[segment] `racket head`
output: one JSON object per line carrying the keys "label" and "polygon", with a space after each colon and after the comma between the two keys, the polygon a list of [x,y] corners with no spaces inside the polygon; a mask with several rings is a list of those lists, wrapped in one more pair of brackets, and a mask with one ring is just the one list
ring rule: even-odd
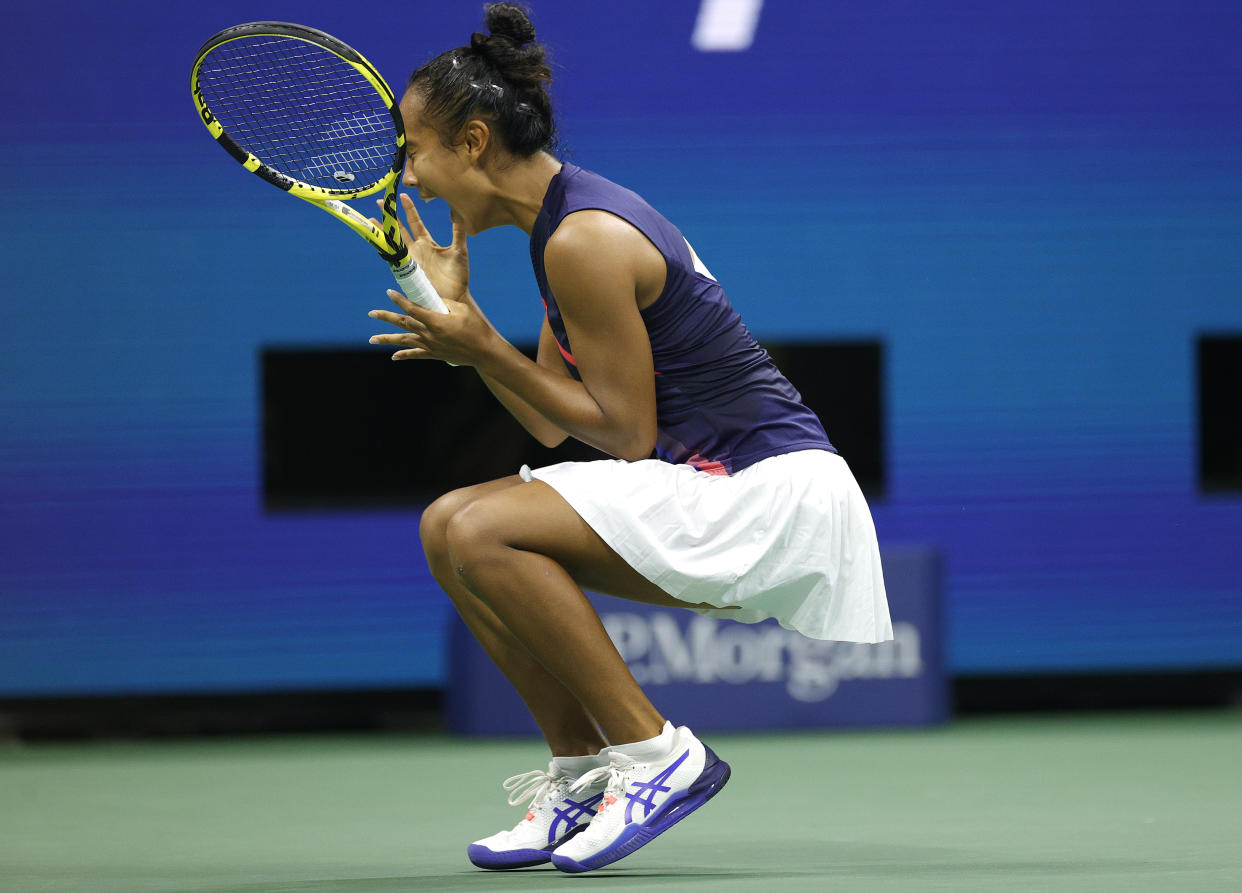
{"label": "racket head", "polygon": [[284,190],[310,201],[344,200],[372,194],[394,184],[404,162],[404,127],[394,94],[374,66],[347,44],[317,29],[286,22],[251,22],[225,29],[207,40],[196,55],[191,74],[192,95],[201,120],[219,144],[247,169]]}

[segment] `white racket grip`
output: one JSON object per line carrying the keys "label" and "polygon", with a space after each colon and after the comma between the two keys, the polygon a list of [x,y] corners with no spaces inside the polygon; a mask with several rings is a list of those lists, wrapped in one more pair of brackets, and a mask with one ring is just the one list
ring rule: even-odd
{"label": "white racket grip", "polygon": [[424,272],[412,257],[401,266],[392,268],[394,276],[405,295],[413,302],[425,308],[441,313],[448,313],[447,307]]}

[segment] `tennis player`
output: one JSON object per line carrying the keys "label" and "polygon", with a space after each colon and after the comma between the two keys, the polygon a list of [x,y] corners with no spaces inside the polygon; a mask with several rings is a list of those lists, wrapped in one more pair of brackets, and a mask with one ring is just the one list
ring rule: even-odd
{"label": "tennis player", "polygon": [[[400,106],[409,150],[402,182],[425,199],[442,198],[452,211],[452,244],[436,245],[407,195],[402,195],[411,249],[450,308],[447,316],[426,310],[389,291],[400,312],[377,310],[369,314],[403,331],[373,336],[372,343],[395,346],[394,359],[436,359],[474,368],[504,406],[545,446],[574,436],[616,459],[555,464],[448,493],[424,511],[420,532],[430,569],[477,639],[523,698],[551,748],[550,766],[506,780],[510,803],[527,807],[515,827],[470,844],[467,855],[477,867],[503,869],[547,863],[570,873],[597,869],[635,851],[707,801],[727,782],[730,768],[688,728],[665,720],[636,683],[582,590],[752,622],[770,617],[810,637],[872,644],[892,637],[874,525],[859,487],[818,420],[752,337],[717,283],[678,230],[637,194],[556,157],[547,57],[524,10],[509,3],[486,6],[487,29],[414,71]],[[546,309],[535,362],[513,348],[489,322],[468,290],[467,237],[500,225],[528,232],[534,275]]]}

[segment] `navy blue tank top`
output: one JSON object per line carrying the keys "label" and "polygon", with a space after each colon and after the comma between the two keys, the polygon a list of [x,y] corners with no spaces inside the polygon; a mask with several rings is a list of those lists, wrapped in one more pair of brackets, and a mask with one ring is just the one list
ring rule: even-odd
{"label": "navy blue tank top", "polygon": [[551,181],[531,233],[530,248],[534,270],[551,329],[572,375],[578,378],[573,352],[544,268],[544,248],[564,217],[579,210],[600,209],[623,219],[642,232],[663,256],[668,270],[664,289],[655,302],[641,312],[650,340],[656,373],[657,456],[671,463],[687,463],[707,473],[730,474],[771,456],[807,449],[834,450],[817,416],[801,403],[800,395],[752,336],[725,295],[723,288],[712,278],[678,230],[636,194],[604,178],[567,162]]}

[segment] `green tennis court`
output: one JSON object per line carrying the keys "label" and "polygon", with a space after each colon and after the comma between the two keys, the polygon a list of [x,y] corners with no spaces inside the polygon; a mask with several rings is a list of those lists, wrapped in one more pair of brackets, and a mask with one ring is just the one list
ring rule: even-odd
{"label": "green tennis court", "polygon": [[499,785],[504,778],[547,761],[535,741],[485,742],[427,735],[175,740],[171,742],[55,744],[0,747],[0,890],[98,893],[173,891],[395,893],[399,891],[564,889],[585,884],[629,889],[759,891],[1229,891],[1242,888],[1242,716],[1233,712],[967,719],[933,731],[704,736],[734,768],[733,781],[711,804],[638,853],[597,873],[570,877],[548,867],[501,874],[477,871],[463,857],[466,843],[517,821]]}

